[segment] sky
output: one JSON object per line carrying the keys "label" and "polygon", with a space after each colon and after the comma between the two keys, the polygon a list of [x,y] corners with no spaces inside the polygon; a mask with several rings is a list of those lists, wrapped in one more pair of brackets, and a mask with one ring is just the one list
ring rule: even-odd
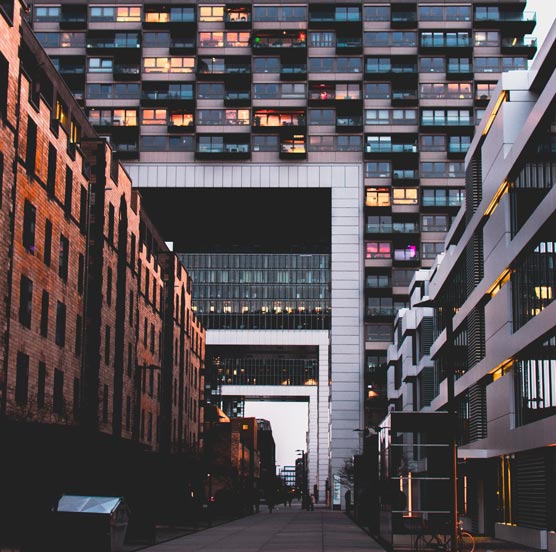
{"label": "sky", "polygon": [[307,450],[306,435],[308,424],[308,404],[303,402],[246,401],[244,415],[250,417],[264,418],[270,421],[276,446],[276,464],[281,467],[295,465],[295,460],[301,455],[296,450]]}
{"label": "sky", "polygon": [[532,34],[537,37],[539,48],[541,44],[556,17],[556,2],[553,0],[528,0],[525,11],[533,11],[537,13],[537,24],[535,29]]}
{"label": "sky", "polygon": [[[296,449],[306,450],[307,412],[307,403],[265,402],[246,401],[245,406],[245,415],[268,419],[271,423],[276,446],[276,464],[281,467],[294,465],[297,457]],[[528,0],[526,10],[537,12],[537,24],[533,34],[538,40],[539,49],[548,31],[556,18],[556,2],[552,0]]]}

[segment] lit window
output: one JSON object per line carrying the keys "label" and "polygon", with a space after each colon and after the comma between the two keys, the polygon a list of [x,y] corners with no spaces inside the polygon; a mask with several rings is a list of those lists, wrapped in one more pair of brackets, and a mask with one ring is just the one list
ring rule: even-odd
{"label": "lit window", "polygon": [[365,242],[366,252],[366,259],[391,259],[391,242]]}
{"label": "lit window", "polygon": [[366,191],[365,205],[369,207],[385,207],[390,206],[391,202],[390,197],[390,192],[389,188],[367,188]]}
{"label": "lit window", "polygon": [[121,22],[137,22],[141,21],[141,10],[140,6],[123,6],[117,8],[116,13],[116,21]]}
{"label": "lit window", "polygon": [[414,205],[418,204],[418,192],[417,188],[393,188],[393,205]]}
{"label": "lit window", "polygon": [[167,125],[167,109],[144,109],[142,113],[142,124],[147,125]]}
{"label": "lit window", "polygon": [[216,6],[199,6],[199,21],[204,22],[220,22],[224,20],[224,6]]}

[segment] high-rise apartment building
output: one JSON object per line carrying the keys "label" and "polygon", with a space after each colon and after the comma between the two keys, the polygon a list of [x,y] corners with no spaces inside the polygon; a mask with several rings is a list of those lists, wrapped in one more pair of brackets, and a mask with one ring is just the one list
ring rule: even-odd
{"label": "high-rise apartment building", "polygon": [[[407,287],[416,268],[430,266],[443,247],[444,236],[465,196],[463,159],[498,78],[503,71],[525,68],[535,52],[534,15],[524,12],[526,1],[330,2],[294,1],[101,3],[34,1],[30,15],[35,31],[100,134],[108,137],[146,198],[153,218],[164,220],[164,238],[174,241],[178,253],[300,255],[268,268],[276,271],[278,296],[263,295],[261,304],[251,300],[256,287],[244,286],[248,298],[226,282],[205,282],[206,265],[189,266],[207,296],[194,296],[201,319],[208,322],[207,344],[248,348],[238,354],[243,359],[251,346],[302,347],[296,360],[318,360],[317,392],[302,395],[313,405],[308,456],[310,485],[318,484],[321,497],[345,459],[361,447],[357,430],[381,420],[386,407],[386,355],[396,311],[408,304]],[[322,329],[297,323],[308,308],[289,292],[293,283],[284,274],[306,254],[327,255],[327,289],[320,304],[311,304],[313,321],[325,311],[326,324]],[[191,248],[180,236],[204,229],[205,249]],[[264,316],[266,331],[248,325]]]}

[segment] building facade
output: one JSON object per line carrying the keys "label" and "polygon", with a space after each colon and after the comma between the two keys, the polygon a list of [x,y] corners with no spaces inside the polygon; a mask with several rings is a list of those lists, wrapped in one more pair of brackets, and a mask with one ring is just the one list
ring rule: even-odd
{"label": "building facade", "polygon": [[[155,463],[145,449],[167,453],[183,463],[183,457],[197,458],[201,443],[205,330],[192,310],[190,278],[176,255],[163,243],[154,250],[143,229],[150,223],[127,173],[104,139],[100,139],[25,20],[27,7],[19,2],[0,3],[0,111],[0,155],[2,244],[0,258],[3,268],[0,284],[4,301],[0,316],[2,330],[0,376],[0,438],[10,476],[2,478],[0,543],[31,544],[36,537],[26,529],[27,517],[41,528],[57,498],[65,491],[99,495],[122,492],[141,508],[145,501],[144,470]],[[169,388],[166,396],[154,395],[151,379],[142,377],[146,367],[163,375],[161,389]],[[149,331],[147,353],[139,326],[148,317]],[[164,421],[153,419],[152,434],[149,414],[170,413]],[[25,503],[31,496],[36,505],[26,513]],[[166,426],[167,444],[157,438]],[[170,347],[161,347],[167,334]],[[143,406],[144,395],[153,401]]]}
{"label": "building facade", "polygon": [[413,304],[425,301],[428,306],[401,311],[397,321],[397,341],[390,351],[389,392],[397,409],[408,411],[434,411],[444,409],[448,400],[447,378],[455,376],[454,392],[458,417],[458,458],[459,508],[471,529],[541,549],[555,550],[555,499],[553,489],[555,426],[554,412],[555,322],[554,222],[556,214],[553,171],[555,158],[554,125],[556,27],[552,27],[530,70],[502,75],[466,157],[466,201],[446,239],[446,250],[427,275],[424,270],[414,279]]}
{"label": "building facade", "polygon": [[[324,499],[326,485],[360,445],[358,434],[352,431],[381,420],[386,408],[386,354],[397,310],[408,305],[407,286],[415,269],[430,266],[443,247],[444,236],[465,195],[464,157],[496,82],[505,70],[524,69],[535,52],[534,15],[524,13],[524,0],[497,3],[488,1],[407,3],[375,2],[252,2],[219,4],[200,2],[81,4],[41,1],[33,3],[31,16],[37,36],[85,109],[91,122],[125,161],[136,187],[150,191],[149,204],[158,204],[163,219],[172,203],[178,202],[187,213],[192,191],[207,191],[203,212],[219,230],[219,240],[231,230],[210,216],[224,190],[241,190],[251,200],[261,188],[287,193],[316,192],[321,200],[304,199],[307,213],[320,210],[322,198],[329,212],[328,239],[317,252],[330,254],[331,327],[320,361],[318,416],[311,434],[316,442],[309,457],[310,484],[317,483]],[[251,235],[239,244],[238,253],[249,253],[263,226],[275,226],[275,237],[260,253],[278,253],[277,242],[290,247],[283,231],[296,219],[287,215],[295,201],[286,202],[285,218],[266,217]],[[271,334],[237,328],[208,330],[208,345],[231,345],[240,339],[250,345]],[[280,330],[268,343],[315,346],[318,340],[294,330]],[[299,232],[301,253],[315,252],[309,233]],[[224,244],[211,243],[202,253],[216,253]],[[169,228],[165,238],[175,240],[178,230]],[[231,313],[238,321],[245,305],[238,304],[239,311]]]}

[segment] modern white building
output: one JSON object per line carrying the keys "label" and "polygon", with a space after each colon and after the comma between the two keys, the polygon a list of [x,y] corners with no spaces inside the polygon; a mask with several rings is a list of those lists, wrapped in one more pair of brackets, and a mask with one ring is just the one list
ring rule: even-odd
{"label": "modern white building", "polygon": [[400,312],[396,320],[395,343],[389,350],[389,396],[394,409],[409,411],[433,411],[445,409],[447,401],[447,376],[454,372],[458,420],[458,461],[459,512],[472,530],[541,549],[556,550],[556,297],[556,66],[556,26],[552,28],[530,70],[503,74],[466,156],[466,200],[445,240],[446,250],[431,269],[417,273],[412,285],[412,308]]}

